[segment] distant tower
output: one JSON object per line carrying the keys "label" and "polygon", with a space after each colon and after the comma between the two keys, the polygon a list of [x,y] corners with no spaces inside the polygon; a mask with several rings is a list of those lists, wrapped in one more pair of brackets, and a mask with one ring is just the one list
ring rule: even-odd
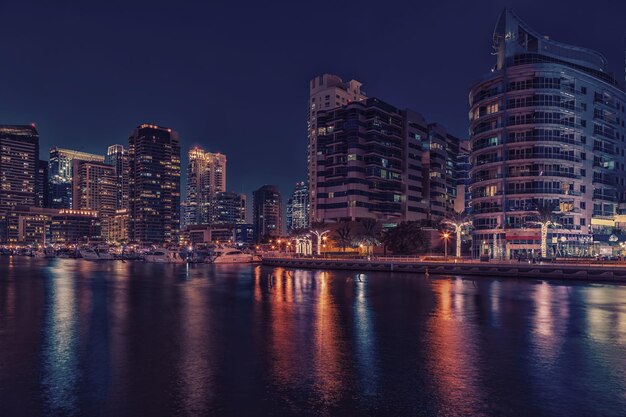
{"label": "distant tower", "polygon": [[215,222],[217,217],[216,208],[216,194],[222,192],[226,191],[226,157],[224,154],[207,152],[197,146],[189,150],[189,156],[186,191],[187,195],[184,205],[183,222],[183,227],[200,224],[209,224]]}
{"label": "distant tower", "polygon": [[129,175],[129,169],[128,150],[122,145],[116,144],[108,147],[107,154],[104,161],[115,168],[116,182],[116,210],[128,209],[129,191],[128,185]]}
{"label": "distant tower", "polygon": [[72,188],[72,181],[73,175],[72,168],[74,160],[97,162],[104,163],[104,156],[78,151],[54,147],[50,149],[49,166],[49,196],[50,198],[49,207],[54,208],[64,209],[78,208],[73,206],[72,197],[73,193]]}
{"label": "distant tower", "polygon": [[149,124],[142,124],[135,129],[129,138],[129,192],[130,196],[129,207],[129,240],[144,243],[178,243],[180,228],[180,149],[178,133],[171,129]]}
{"label": "distant tower", "polygon": [[291,232],[293,230],[304,229],[308,229],[309,225],[309,196],[307,184],[304,182],[298,182],[295,186],[293,193],[287,204],[287,232]]}
{"label": "distant tower", "polygon": [[37,202],[37,189],[39,145],[39,135],[34,126],[27,125],[23,126],[5,125],[0,125],[0,177],[1,181],[0,192],[0,217],[17,205],[35,206]]}
{"label": "distant tower", "polygon": [[255,242],[261,242],[267,237],[271,238],[280,236],[282,228],[281,217],[281,196],[277,187],[272,185],[265,185],[253,192],[253,210],[254,238]]}

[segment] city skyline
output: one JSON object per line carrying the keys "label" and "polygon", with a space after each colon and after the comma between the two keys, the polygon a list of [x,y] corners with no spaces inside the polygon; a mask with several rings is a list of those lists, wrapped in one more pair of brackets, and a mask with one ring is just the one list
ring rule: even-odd
{"label": "city skyline", "polygon": [[[17,68],[24,68],[25,53],[38,55],[47,65],[17,71],[10,67],[1,69],[5,101],[12,106],[0,106],[0,120],[7,124],[36,124],[41,138],[40,156],[45,157],[48,149],[54,145],[101,154],[109,144],[124,142],[131,128],[142,122],[174,127],[180,133],[182,150],[196,145],[230,155],[231,190],[249,195],[262,183],[276,184],[285,194],[299,181],[306,180],[306,128],[304,116],[307,98],[306,83],[319,74],[330,73],[362,81],[369,95],[381,98],[395,105],[423,112],[426,119],[444,124],[456,136],[467,137],[468,88],[494,64],[488,48],[494,23],[503,6],[510,6],[534,28],[561,41],[598,50],[607,56],[611,69],[619,76],[623,71],[623,29],[619,18],[621,5],[611,5],[612,14],[599,7],[586,13],[576,7],[561,9],[557,3],[542,4],[542,14],[534,12],[537,3],[492,2],[479,8],[461,4],[454,7],[456,16],[450,14],[450,5],[427,5],[419,8],[406,4],[397,11],[378,10],[366,2],[353,12],[364,22],[383,16],[384,25],[399,43],[388,46],[389,35],[369,34],[362,28],[355,28],[324,51],[323,58],[311,62],[297,47],[316,46],[317,37],[298,30],[287,46],[289,51],[268,50],[255,43],[282,30],[299,26],[277,16],[275,5],[258,11],[275,26],[266,29],[246,20],[223,32],[228,34],[246,24],[251,26],[233,40],[242,56],[235,56],[228,48],[209,43],[212,53],[198,53],[189,46],[176,50],[179,42],[188,41],[196,47],[207,38],[193,12],[202,15],[203,6],[197,6],[171,14],[176,26],[190,18],[192,28],[169,40],[156,32],[154,41],[130,29],[125,29],[111,40],[117,48],[102,50],[103,17],[124,23],[142,13],[158,20],[170,15],[167,7],[157,3],[145,8],[131,5],[119,14],[114,6],[107,10],[89,9],[55,10],[61,22],[72,23],[78,15],[81,22],[69,26],[67,33],[54,33],[52,39],[42,43],[40,37],[48,25],[45,5],[30,11],[28,3],[4,5],[3,15],[18,17],[27,11],[36,24],[32,25],[30,36],[16,39],[12,24],[21,19],[10,19],[0,32],[7,41],[1,47]],[[178,65],[161,65],[124,72],[116,64],[96,65],[105,57],[111,64],[132,58],[137,65],[160,46],[177,58]],[[419,58],[406,58],[415,65],[382,65],[368,58],[370,48],[385,44],[385,56],[415,45]],[[570,21],[581,25],[601,15],[603,24],[600,31],[570,31]],[[258,126],[279,112],[287,122],[279,129],[259,132]],[[302,25],[320,17],[320,11],[313,11],[309,17],[295,13],[294,21]],[[162,90],[164,100],[148,101],[142,95],[156,87]],[[41,47],[55,41],[58,56],[52,56]],[[272,57],[276,67],[263,64],[262,51]],[[84,40],[78,41],[72,35],[77,26],[83,30]],[[251,33],[260,35],[259,41],[245,43]],[[236,123],[237,112],[246,116],[246,123]],[[140,100],[128,100],[126,93],[139,94]],[[261,170],[265,173],[260,181],[252,173]],[[425,42],[429,33],[436,34],[437,40]],[[341,54],[349,45],[354,54]],[[458,62],[463,62],[464,71],[456,71]],[[78,59],[84,64],[65,67]],[[265,157],[263,161],[254,160],[259,153]],[[84,44],[91,41],[93,48],[87,49]],[[429,56],[436,56],[437,60],[423,60]],[[188,103],[181,98],[190,93]],[[230,40],[218,36],[226,45]],[[442,49],[450,52],[433,54]],[[237,111],[225,116],[234,107]],[[188,164],[184,155],[182,165]]]}

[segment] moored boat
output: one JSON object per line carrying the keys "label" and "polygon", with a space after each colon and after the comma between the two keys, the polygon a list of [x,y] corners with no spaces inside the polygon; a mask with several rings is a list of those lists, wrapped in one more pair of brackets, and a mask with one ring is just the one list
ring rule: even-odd
{"label": "moored boat", "polygon": [[251,263],[255,260],[252,254],[243,252],[237,249],[229,248],[222,248],[214,251],[213,255],[207,259],[207,263],[221,264],[226,263]]}
{"label": "moored boat", "polygon": [[154,263],[185,263],[185,261],[180,255],[177,251],[161,248],[157,248],[147,253],[144,257],[145,262]]}

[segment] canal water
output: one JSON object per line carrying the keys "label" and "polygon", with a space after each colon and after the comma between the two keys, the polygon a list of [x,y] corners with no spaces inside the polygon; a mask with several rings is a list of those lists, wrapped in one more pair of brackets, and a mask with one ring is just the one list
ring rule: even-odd
{"label": "canal water", "polygon": [[342,271],[287,270],[247,265],[159,265],[136,262],[95,262],[59,259],[49,260],[0,257],[0,416],[180,416],[211,415],[220,416],[347,415],[418,416],[626,416],[626,286],[548,282],[529,280],[421,276],[401,273],[353,273]]}

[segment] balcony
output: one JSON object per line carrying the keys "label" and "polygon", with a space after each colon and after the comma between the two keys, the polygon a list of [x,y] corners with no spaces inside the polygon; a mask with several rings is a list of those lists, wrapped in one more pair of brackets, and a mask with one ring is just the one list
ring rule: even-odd
{"label": "balcony", "polygon": [[537,159],[555,159],[571,161],[576,162],[581,162],[581,158],[567,154],[545,153],[540,153],[532,152],[534,153],[518,154],[509,155],[508,161],[509,160]]}
{"label": "balcony", "polygon": [[581,179],[581,176],[573,173],[568,172],[556,171],[531,171],[527,172],[510,173],[507,177],[509,178],[526,177],[546,177],[551,176],[577,179]]}
{"label": "balcony", "polygon": [[544,194],[563,195],[580,196],[581,194],[580,192],[569,190],[564,190],[556,188],[535,188],[513,189],[511,188],[506,191],[506,195],[529,194]]}
{"label": "balcony", "polygon": [[548,136],[511,136],[507,139],[507,143],[512,143],[535,142],[555,142],[576,145],[585,146],[581,142],[574,139],[564,137]]}

